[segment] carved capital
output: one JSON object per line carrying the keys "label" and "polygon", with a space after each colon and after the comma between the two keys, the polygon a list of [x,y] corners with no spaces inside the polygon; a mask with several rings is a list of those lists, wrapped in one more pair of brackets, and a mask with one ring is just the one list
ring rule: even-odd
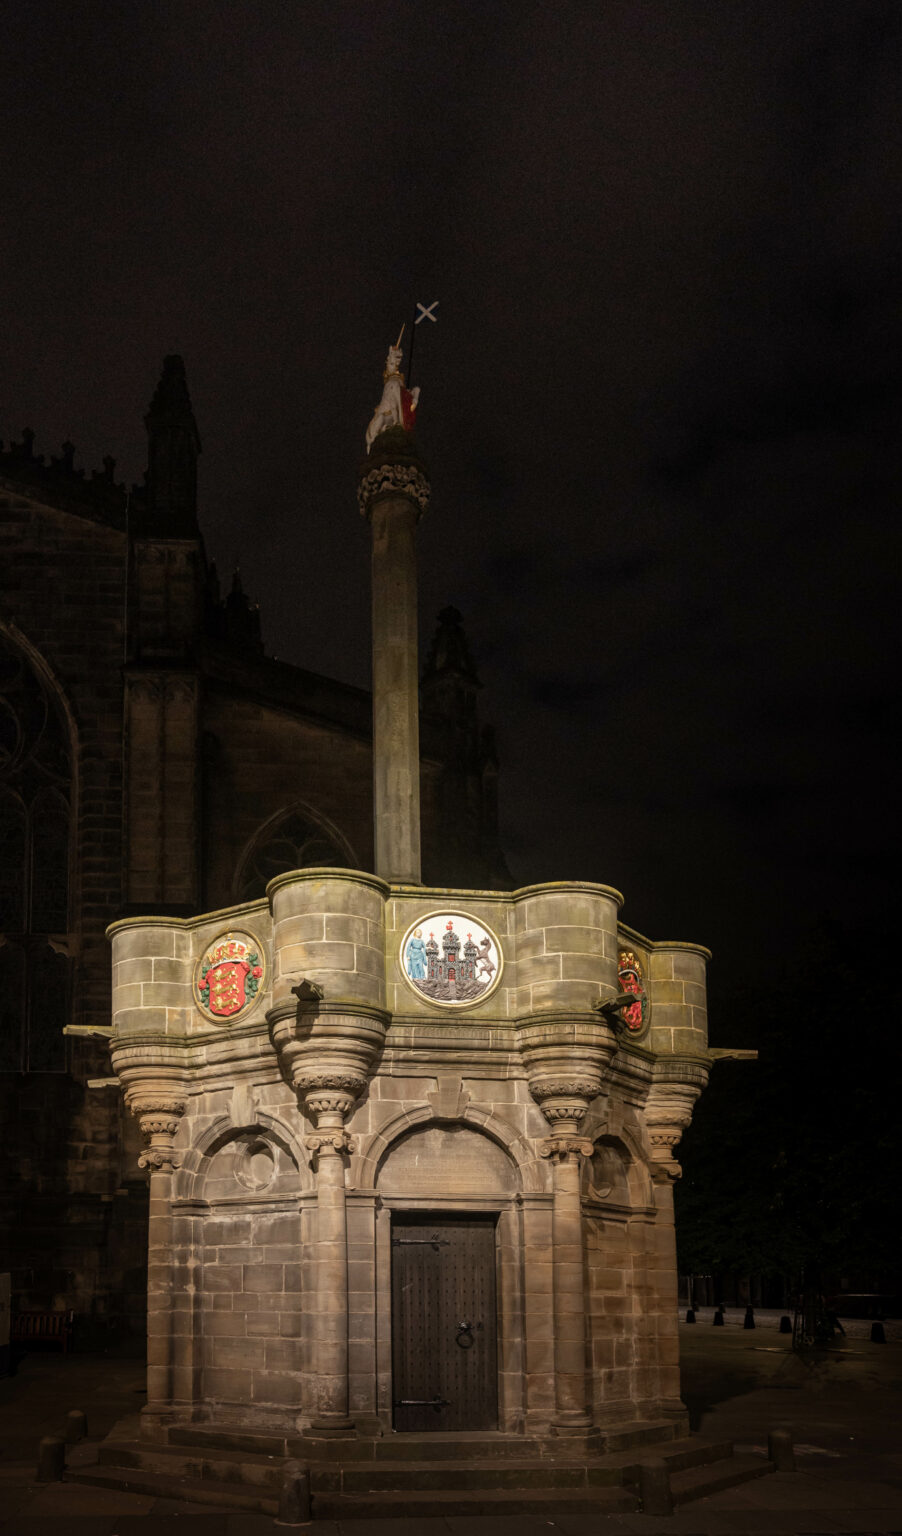
{"label": "carved capital", "polygon": [[147,1147],[138,1158],[139,1167],[160,1171],[173,1171],[179,1166],[180,1156],[175,1150],[173,1144],[180,1120],[186,1109],[186,1100],[169,1094],[143,1094],[126,1095],[126,1103],[137,1119]]}
{"label": "carved capital", "polygon": [[311,1153],[311,1163],[315,1166],[319,1157],[323,1155],[329,1156],[355,1152],[354,1138],[344,1129],[330,1129],[305,1137],[305,1148]]}
{"label": "carved capital", "polygon": [[374,500],[387,496],[403,495],[416,505],[418,515],[422,515],[428,508],[430,494],[430,483],[423,471],[414,465],[389,461],[376,465],[363,475],[358,486],[358,500],[361,514],[367,516]]}
{"label": "carved capital", "polygon": [[538,1143],[538,1149],[540,1157],[552,1159],[568,1160],[572,1157],[579,1158],[588,1158],[592,1156],[594,1145],[591,1140],[577,1136],[557,1135],[543,1140]]}

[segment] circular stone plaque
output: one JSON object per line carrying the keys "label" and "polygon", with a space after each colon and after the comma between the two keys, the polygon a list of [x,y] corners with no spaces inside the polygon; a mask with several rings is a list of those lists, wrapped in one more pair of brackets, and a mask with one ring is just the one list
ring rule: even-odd
{"label": "circular stone plaque", "polygon": [[406,982],[421,998],[440,1007],[462,1009],[484,1001],[498,986],[503,966],[501,946],[494,932],[478,919],[457,910],[441,910],[418,917],[405,934],[400,947],[400,966]]}
{"label": "circular stone plaque", "polygon": [[219,1021],[231,1021],[249,1010],[265,982],[265,954],[262,944],[249,932],[228,931],[218,936],[208,947],[198,962],[195,974],[194,993],[197,1005],[206,1017]]}

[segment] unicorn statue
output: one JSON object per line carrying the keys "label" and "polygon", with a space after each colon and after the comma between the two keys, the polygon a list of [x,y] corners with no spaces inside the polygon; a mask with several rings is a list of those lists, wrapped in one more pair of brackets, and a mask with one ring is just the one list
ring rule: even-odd
{"label": "unicorn statue", "polygon": [[401,341],[405,329],[403,325],[397,343],[389,348],[383,375],[383,393],[366,432],[366,446],[368,455],[376,437],[389,428],[399,426],[409,432],[413,430],[420,391],[418,387],[408,391],[404,384],[404,377],[400,370],[402,355]]}

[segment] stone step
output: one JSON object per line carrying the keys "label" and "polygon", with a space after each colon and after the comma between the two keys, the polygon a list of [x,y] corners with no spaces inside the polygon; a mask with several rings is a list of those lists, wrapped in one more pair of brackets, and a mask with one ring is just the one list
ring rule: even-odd
{"label": "stone step", "polygon": [[685,1470],[674,1472],[671,1478],[671,1487],[674,1503],[678,1505],[687,1503],[739,1485],[775,1471],[774,1464],[761,1455],[747,1454],[731,1456],[706,1465],[692,1466]]}
{"label": "stone step", "polygon": [[272,1515],[278,1514],[278,1499],[261,1488],[255,1489],[211,1479],[197,1479],[138,1468],[107,1467],[98,1465],[66,1471],[65,1482],[102,1487],[193,1503],[207,1504],[227,1509],[258,1511]]}
{"label": "stone step", "polygon": [[637,1511],[636,1494],[624,1488],[534,1488],[525,1490],[499,1489],[461,1489],[456,1487],[429,1492],[424,1490],[396,1490],[368,1493],[318,1493],[313,1498],[313,1514],[316,1519],[397,1519],[403,1517],[423,1519],[440,1516],[546,1514],[550,1519],[552,1511],[565,1511],[569,1515],[605,1515]]}
{"label": "stone step", "polygon": [[105,1441],[99,1446],[98,1459],[100,1466],[156,1471],[166,1475],[181,1476],[277,1489],[280,1481],[283,1457],[257,1454],[225,1448],[153,1445],[142,1442]]}
{"label": "stone step", "polygon": [[264,1455],[284,1456],[290,1454],[288,1447],[296,1441],[296,1436],[285,1432],[249,1432],[237,1426],[202,1424],[171,1424],[166,1430],[166,1443],[172,1445],[207,1446]]}

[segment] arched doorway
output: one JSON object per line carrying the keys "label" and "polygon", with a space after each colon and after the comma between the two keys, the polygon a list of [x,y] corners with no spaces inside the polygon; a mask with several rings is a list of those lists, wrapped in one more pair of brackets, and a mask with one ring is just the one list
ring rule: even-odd
{"label": "arched doorway", "polygon": [[502,1341],[515,1325],[513,1316],[504,1317],[503,1300],[511,1295],[510,1276],[505,1284],[501,1269],[516,1247],[515,1197],[519,1186],[517,1168],[505,1150],[488,1137],[463,1123],[446,1123],[420,1127],[391,1145],[378,1169],[377,1186],[381,1199],[383,1315],[390,1328],[391,1423],[396,1431],[418,1432],[497,1429],[504,1405],[499,1394],[499,1354]]}

